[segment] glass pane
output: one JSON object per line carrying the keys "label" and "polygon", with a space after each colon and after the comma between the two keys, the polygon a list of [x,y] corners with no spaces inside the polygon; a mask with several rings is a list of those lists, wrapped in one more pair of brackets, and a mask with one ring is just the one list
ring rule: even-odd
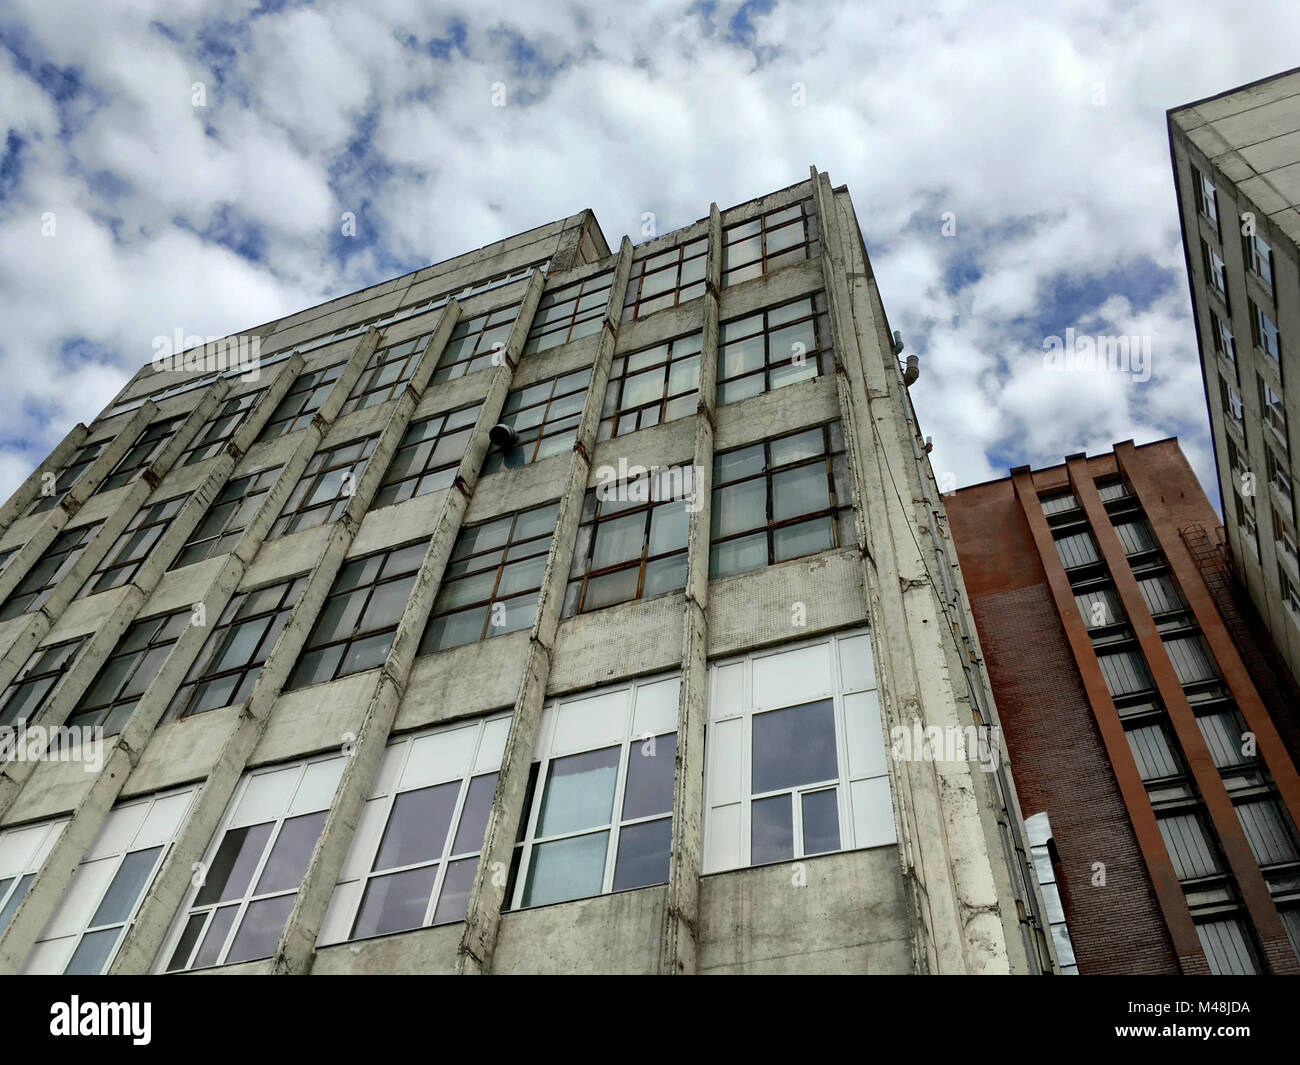
{"label": "glass pane", "polygon": [[656,737],[652,743],[648,740],[634,740],[630,749],[622,819],[634,819],[672,811],[676,738],[674,733]]}
{"label": "glass pane", "polygon": [[461,854],[479,851],[482,847],[492,800],[497,782],[498,774],[494,772],[475,777],[471,781],[452,848],[451,854]]}
{"label": "glass pane", "polygon": [[137,851],[126,856],[91,921],[89,927],[120,923],[127,920],[142,892],[162,848],[156,847],[147,850]]}
{"label": "glass pane", "polygon": [[350,938],[357,939],[417,928],[422,926],[439,866],[435,864],[404,872],[372,878],[368,884]]}
{"label": "glass pane", "polygon": [[386,632],[351,643],[343,660],[339,672],[340,676],[375,668],[382,664],[394,637],[393,632]]}
{"label": "glass pane", "polygon": [[200,906],[219,901],[225,901],[243,896],[273,828],[273,823],[268,823],[233,829],[225,834],[211,865],[206,872],[204,885],[196,897],[194,905]]}
{"label": "glass pane", "polygon": [[766,532],[749,536],[715,545],[711,548],[710,561],[710,576],[714,578],[747,571],[767,565],[767,545]]}
{"label": "glass pane", "polygon": [[687,562],[685,553],[646,563],[642,597],[648,597],[665,592],[677,590],[685,587]]}
{"label": "glass pane", "polygon": [[751,864],[757,865],[769,862],[787,860],[793,857],[792,797],[789,793],[753,801],[751,808]]}
{"label": "glass pane", "polygon": [[546,568],[547,555],[539,555],[537,557],[505,566],[502,570],[497,589],[497,597],[504,597],[523,590],[539,588]]}
{"label": "glass pane", "polygon": [[121,932],[120,926],[86,934],[78,945],[72,958],[64,970],[64,975],[97,975],[101,974]]}
{"label": "glass pane", "polygon": [[762,367],[764,363],[764,336],[760,334],[725,346],[720,349],[718,376],[720,381],[738,377]]}
{"label": "glass pane", "polygon": [[215,965],[238,910],[238,905],[230,905],[216,910],[209,925],[192,967],[197,968]]}
{"label": "glass pane", "polygon": [[668,881],[671,838],[671,818],[623,827],[620,834],[613,887],[615,891],[664,883]]}
{"label": "glass pane", "polygon": [[753,744],[752,789],[755,794],[838,778],[833,704],[829,699],[799,706],[756,714],[753,718]]}
{"label": "glass pane", "polygon": [[766,482],[761,477],[715,490],[712,505],[711,520],[713,537],[720,537],[747,530],[764,527],[766,523]]}
{"label": "glass pane", "polygon": [[828,480],[824,462],[788,470],[772,475],[772,497],[773,519],[779,521],[825,509],[830,505]]}
{"label": "glass pane", "polygon": [[771,463],[774,468],[791,462],[820,455],[825,452],[825,446],[822,427],[818,427],[813,429],[775,440],[770,443]]}
{"label": "glass pane", "polygon": [[373,868],[379,870],[394,868],[440,858],[445,844],[460,786],[458,780],[440,785],[402,793],[395,800]]}
{"label": "glass pane", "polygon": [[637,566],[596,577],[590,578],[587,583],[583,604],[583,611],[596,610],[608,606],[627,601],[636,597],[640,570]]}
{"label": "glass pane", "polygon": [[207,916],[206,912],[191,915],[188,920],[167,967],[168,972],[183,968],[186,964]]}
{"label": "glass pane", "polygon": [[837,789],[831,789],[802,795],[803,854],[809,855],[834,851],[840,849],[840,838],[838,816]]}
{"label": "glass pane", "polygon": [[420,649],[424,653],[461,645],[476,641],[482,637],[488,608],[484,606],[431,619]]}
{"label": "glass pane", "polygon": [[644,513],[637,513],[609,521],[603,522],[597,527],[590,568],[594,570],[640,557],[644,540],[646,519]]}
{"label": "glass pane", "polygon": [[652,512],[650,528],[648,555],[657,555],[687,547],[689,524],[689,514],[683,504],[657,506]]}
{"label": "glass pane", "polygon": [[833,537],[830,516],[776,530],[773,535],[774,547],[774,561],[780,561],[831,548],[833,544]]}
{"label": "glass pane", "polygon": [[255,894],[298,888],[325,820],[327,811],[322,811],[285,820],[269,858],[257,883]]}
{"label": "glass pane", "polygon": [[455,922],[464,920],[467,912],[469,897],[477,867],[477,856],[449,863],[447,868],[432,924],[437,925]]}
{"label": "glass pane", "polygon": [[616,746],[555,759],[550,764],[542,806],[538,821],[537,835],[541,837],[575,831],[609,823],[621,747]]}
{"label": "glass pane", "polygon": [[609,832],[601,832],[534,846],[523,897],[523,905],[541,905],[597,895],[601,892]]}
{"label": "glass pane", "polygon": [[227,964],[269,957],[273,954],[284,928],[295,898],[293,893],[250,903],[225,960]]}

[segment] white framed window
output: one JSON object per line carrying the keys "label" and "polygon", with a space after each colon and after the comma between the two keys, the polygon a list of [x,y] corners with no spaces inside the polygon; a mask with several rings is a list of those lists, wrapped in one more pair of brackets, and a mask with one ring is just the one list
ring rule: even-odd
{"label": "white framed window", "polygon": [[42,864],[70,819],[65,817],[48,822],[11,828],[0,832],[0,933],[5,929]]}
{"label": "white framed window", "polygon": [[870,638],[864,631],[713,663],[710,667],[705,786],[704,874],[897,842]]}
{"label": "white framed window", "polygon": [[45,926],[23,968],[23,974],[95,975],[104,973],[114,956],[190,807],[196,788],[183,789],[120,804],[109,813],[96,839],[78,865],[57,909]]}
{"label": "white framed window", "polygon": [[1235,341],[1229,326],[1212,310],[1210,314],[1215,348],[1220,354],[1230,361],[1235,362]]}
{"label": "white framed window", "polygon": [[1217,191],[1214,182],[1197,169],[1193,167],[1193,172],[1196,179],[1196,186],[1197,206],[1200,213],[1213,222],[1217,230],[1218,218]]}
{"label": "white framed window", "polygon": [[1271,318],[1253,301],[1249,301],[1251,316],[1253,340],[1254,344],[1275,362],[1280,361],[1280,334],[1278,328]]}
{"label": "white framed window", "polygon": [[1226,301],[1228,297],[1228,289],[1226,273],[1226,264],[1220,255],[1203,241],[1202,246],[1206,271],[1212,287],[1220,293]]}
{"label": "white framed window", "polygon": [[664,883],[668,880],[680,677],[673,675],[560,698],[544,707],[525,815],[527,820],[516,849],[517,868],[511,908],[543,905]]}
{"label": "white framed window", "polygon": [[388,745],[318,936],[318,945],[366,938],[464,920],[478,863],[510,722],[508,713],[401,737]]}
{"label": "white framed window", "polygon": [[1271,290],[1273,285],[1273,274],[1272,267],[1273,259],[1271,247],[1264,239],[1257,234],[1253,234],[1244,238],[1247,266]]}
{"label": "white framed window", "polygon": [[347,759],[343,754],[250,771],[241,778],[220,827],[208,849],[195,887],[191,889],[159,957],[158,970],[166,972],[244,962],[270,957],[277,946],[320,833]]}

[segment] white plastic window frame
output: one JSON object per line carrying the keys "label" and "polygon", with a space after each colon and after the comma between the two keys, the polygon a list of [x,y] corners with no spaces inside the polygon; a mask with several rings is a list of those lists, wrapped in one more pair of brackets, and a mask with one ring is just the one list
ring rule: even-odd
{"label": "white plastic window frame", "polygon": [[[524,811],[525,829],[521,835],[518,870],[508,907],[511,911],[559,904],[613,893],[621,832],[629,826],[676,817],[674,809],[638,817],[623,818],[629,762],[634,750],[638,756],[664,757],[663,740],[677,734],[680,674],[675,672],[579,692],[549,701],[544,707],[533,758],[537,771],[529,808]],[[621,747],[608,821],[539,838],[537,831],[552,763],[567,757],[606,749],[617,745]],[[523,903],[536,847],[543,844],[608,832],[600,891],[536,903]],[[620,715],[611,710],[619,695],[626,698]],[[656,885],[642,885],[619,890],[638,890]],[[647,746],[653,738],[656,745],[652,752]]]}
{"label": "white plastic window frame", "polygon": [[0,934],[4,930],[35,876],[70,818],[64,817],[52,821],[0,830]]}
{"label": "white plastic window frame", "polygon": [[[109,969],[137,916],[141,904],[190,809],[197,787],[192,786],[121,803],[110,812],[98,834],[78,865],[59,904],[36,941],[22,969],[22,975],[99,974]],[[125,914],[95,924],[96,916],[129,856],[148,853],[154,851]],[[73,970],[68,969],[88,937],[117,932],[111,948],[97,967]]]}
{"label": "white plastic window frame", "polygon": [[[226,961],[252,903],[287,896],[294,898],[301,883],[290,888],[258,893],[257,886],[287,820],[329,810],[347,760],[347,755],[328,755],[258,768],[243,775],[222,819],[205,852],[203,861],[176,915],[153,969],[155,973],[180,972],[262,960],[271,955]],[[194,904],[225,838],[230,831],[270,823],[271,827],[241,894],[198,905]],[[199,967],[195,964],[217,911],[233,905],[237,908],[212,962]],[[206,918],[183,963],[173,967],[169,965],[192,916],[203,912]]]}
{"label": "white plastic window frame", "polygon": [[[463,915],[451,920],[435,921],[451,865],[473,859],[475,871],[483,847],[481,837],[471,850],[453,851],[473,781],[499,772],[509,728],[509,711],[413,733],[393,740],[386,748],[375,782],[364,807],[318,936],[317,947],[397,934],[464,920]],[[412,864],[380,869],[373,868],[399,795],[456,782],[460,784],[446,836],[438,855]],[[353,935],[369,882],[434,864],[438,866],[422,922],[416,927],[362,936]]]}
{"label": "white plastic window frame", "polygon": [[873,654],[869,630],[859,629],[709,663],[708,714],[705,748],[703,871],[704,875],[751,867],[752,806],[758,796],[752,791],[753,719],[759,714],[831,699],[834,706],[838,776],[834,782],[820,781],[783,790],[796,795],[837,788],[840,848],[803,856],[799,810],[793,808],[794,852],[788,862],[897,843],[887,752],[880,716]]}

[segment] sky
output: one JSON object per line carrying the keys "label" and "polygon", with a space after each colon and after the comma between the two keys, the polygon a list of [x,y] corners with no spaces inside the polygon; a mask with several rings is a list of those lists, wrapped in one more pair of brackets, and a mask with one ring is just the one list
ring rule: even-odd
{"label": "sky", "polygon": [[[1170,168],[1165,110],[1295,66],[1300,36],[1293,0],[1108,2],[744,0],[461,4],[422,0],[125,0],[112,4],[8,0],[0,8],[0,399],[0,498],[5,498],[79,420],[88,422],[153,354],[155,336],[225,336],[590,207],[613,248],[626,232],[638,243],[647,212],[660,233],[806,178],[813,164],[849,188],[891,323],[922,367],[912,393],[944,489],[1004,476],[1010,466],[1057,464],[1067,454],[1176,435],[1212,500],[1218,499]],[[1057,369],[1044,357],[1067,335],[1135,337],[1127,373]]]}

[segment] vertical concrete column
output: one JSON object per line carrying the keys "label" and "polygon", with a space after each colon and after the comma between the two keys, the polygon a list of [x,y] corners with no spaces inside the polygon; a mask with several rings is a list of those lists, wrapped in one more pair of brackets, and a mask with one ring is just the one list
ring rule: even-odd
{"label": "vertical concrete column", "polygon": [[705,770],[705,738],[708,710],[708,623],[707,619],[711,532],[711,500],[715,427],[719,302],[722,247],[720,213],[715,202],[710,207],[704,314],[692,480],[695,508],[689,519],[683,638],[669,874],[661,935],[658,972],[664,975],[691,974],[697,970],[703,823],[703,785]]}
{"label": "vertical concrete column", "polygon": [[[920,547],[914,512],[906,499],[919,489],[912,466],[905,418],[882,307],[848,204],[840,204],[824,175],[815,175],[812,184],[822,223],[824,268],[835,344],[848,463],[856,486],[857,510],[882,700],[882,724],[888,737],[891,726],[964,727],[945,653],[932,621],[944,612]],[[893,761],[890,786],[896,806],[900,859],[911,894],[915,921],[913,945],[918,971],[1005,973],[1013,969],[1012,947],[1005,934],[1001,908],[1013,901],[999,893],[993,865],[999,862],[984,833],[980,788],[969,761]]]}
{"label": "vertical concrete column", "polygon": [[83,423],[78,423],[0,508],[0,536],[19,519],[37,496],[45,483],[46,473],[56,475],[85,440],[89,430]]}
{"label": "vertical concrete column", "polygon": [[1087,517],[1133,631],[1145,659],[1207,811],[1210,816],[1271,970],[1278,972],[1300,973],[1300,968],[1265,881],[1244,834],[1229,795],[1140,590],[1118,536],[1098,492],[1084,455],[1073,455],[1066,462],[1072,488]]}
{"label": "vertical concrete column", "polygon": [[510,866],[549,679],[553,643],[559,620],[590,472],[590,460],[610,372],[617,331],[631,267],[632,245],[625,235],[621,245],[603,321],[600,346],[586,398],[540,592],[536,618],[531,630],[522,682],[516,696],[476,876],[469,898],[466,925],[458,951],[456,973],[463,976],[490,972],[505,900],[506,871]]}
{"label": "vertical concrete column", "polygon": [[1033,539],[1058,613],[1060,617],[1113,772],[1181,968],[1184,973],[1208,974],[1209,968],[1183,892],[1170,861],[1125,733],[1083,622],[1028,467],[1011,469],[1012,484]]}

